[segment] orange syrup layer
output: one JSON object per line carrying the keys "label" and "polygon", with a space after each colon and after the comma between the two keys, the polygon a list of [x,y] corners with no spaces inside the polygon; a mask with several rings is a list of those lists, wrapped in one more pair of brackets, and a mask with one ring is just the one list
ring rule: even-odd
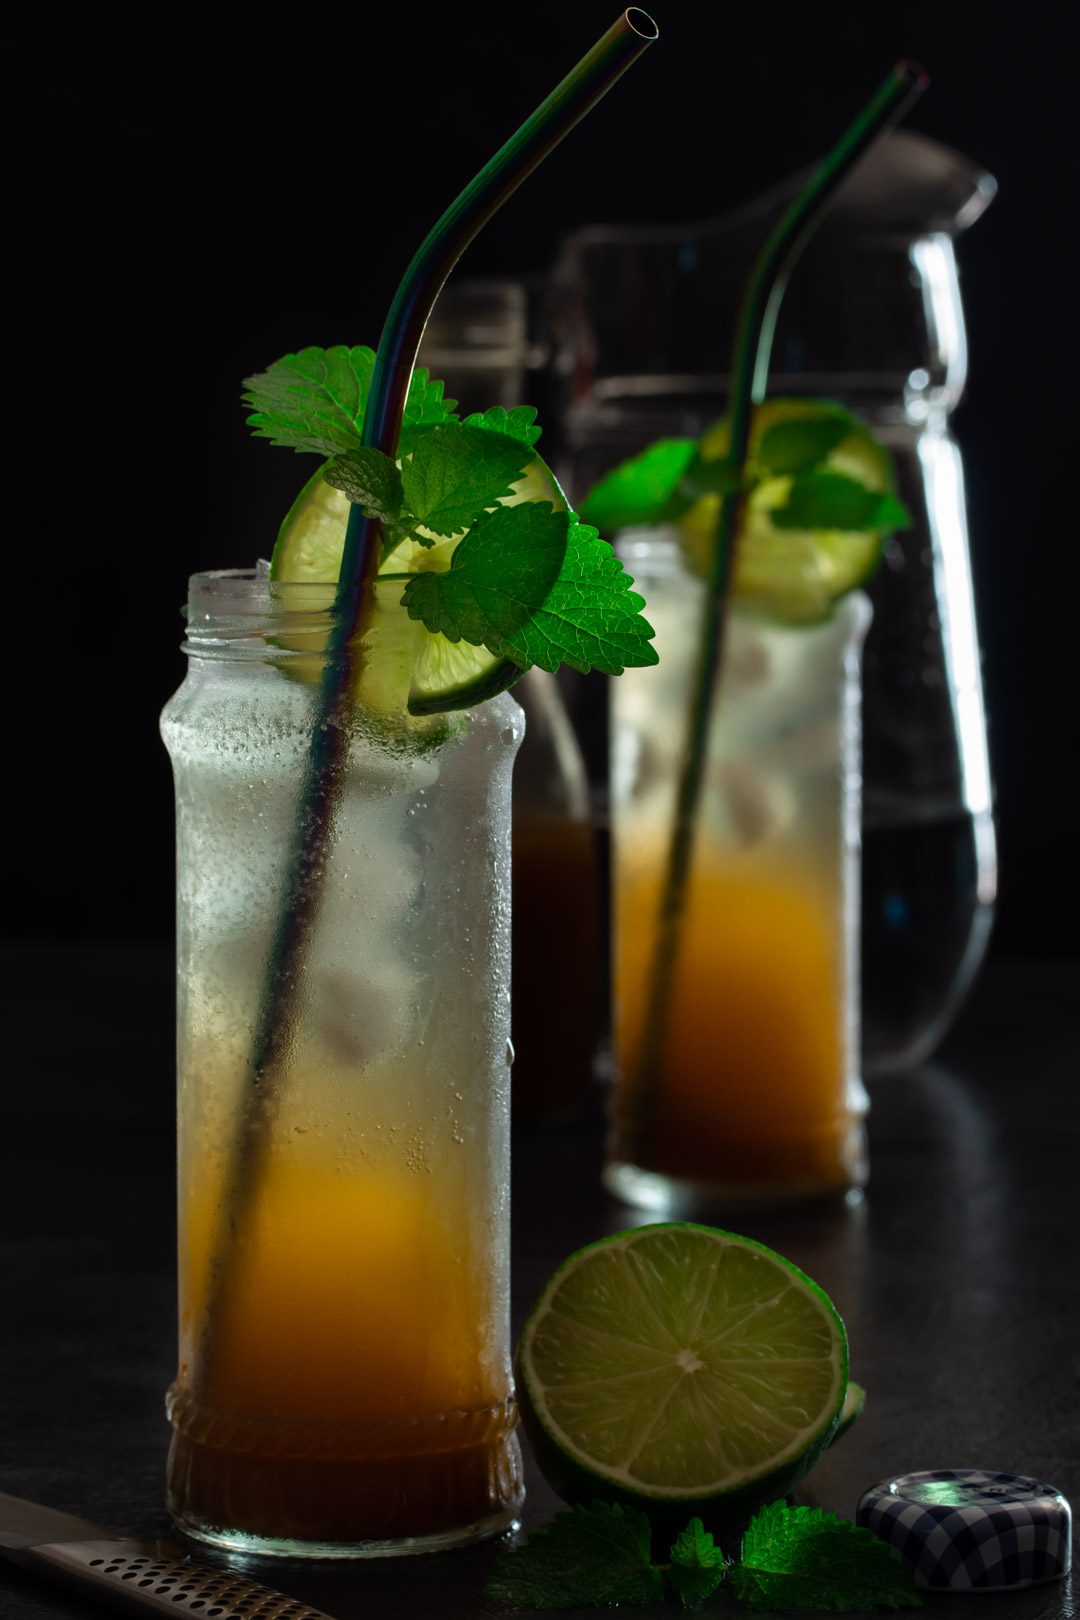
{"label": "orange syrup layer", "polygon": [[[513,1401],[482,1223],[470,1217],[461,1188],[446,1188],[427,1170],[354,1165],[346,1172],[316,1146],[270,1155],[227,1256],[227,1284],[208,1324],[210,1270],[215,1253],[219,1190],[204,1173],[182,1199],[181,1367],[171,1400],[175,1437],[170,1463],[170,1494],[174,1509],[185,1520],[272,1537],[351,1542],[423,1534],[490,1516],[492,1492],[514,1474]],[[198,1399],[191,1388],[198,1365]]]}
{"label": "orange syrup layer", "polygon": [[646,1169],[701,1182],[744,1184],[791,1181],[840,1182],[846,1178],[844,1151],[853,1120],[845,1102],[845,1059],[841,1003],[842,945],[838,900],[814,873],[715,864],[695,870],[683,927],[656,1094],[637,1096],[635,1085],[654,948],[658,879],[655,871],[626,876],[618,891],[616,959],[616,1033],[621,1082],[615,1111],[624,1157]]}

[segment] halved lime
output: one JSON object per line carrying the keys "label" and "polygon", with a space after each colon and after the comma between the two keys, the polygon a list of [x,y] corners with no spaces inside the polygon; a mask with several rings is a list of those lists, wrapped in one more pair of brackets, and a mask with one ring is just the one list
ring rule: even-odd
{"label": "halved lime", "polygon": [[[400,606],[403,584],[399,577],[377,581],[375,604],[365,642],[367,652],[358,695],[367,706],[388,714],[405,710],[418,717],[471,707],[510,687],[524,672],[518,665],[481,648],[431,633]],[[270,579],[283,582],[336,582],[339,573],[350,506],[347,496],[324,481],[320,468],[303,486],[280,527],[270,562]],[[384,561],[379,574],[395,575],[448,568],[457,541],[453,538],[428,547],[408,540]],[[535,455],[503,504],[512,505],[527,500],[548,500],[560,511],[569,505],[556,479],[540,458]]]}
{"label": "halved lime", "polygon": [[[796,530],[774,527],[769,513],[785,502],[792,480],[786,476],[765,476],[749,495],[736,561],[733,595],[743,606],[784,623],[812,622],[827,616],[834,602],[869,579],[880,562],[885,538],[881,533],[844,530]],[[765,430],[777,423],[834,416],[844,419],[850,429],[821,464],[827,470],[845,474],[873,493],[893,491],[896,479],[889,454],[858,421],[826,401],[776,398],[754,408],[748,462],[752,471],[757,447]],[[721,497],[703,496],[678,523],[684,552],[695,571],[707,574]],[[704,460],[726,456],[731,436],[726,418],[704,434],[701,447]]]}
{"label": "halved lime", "polygon": [[576,1251],[552,1276],[527,1320],[517,1351],[519,1399],[537,1461],[556,1492],[570,1503],[600,1498],[634,1504],[673,1524],[698,1513],[709,1526],[734,1522],[786,1492],[819,1459],[837,1427],[847,1387],[848,1355],[844,1325],[826,1294],[793,1264],[760,1243],[718,1229],[687,1223],[666,1223],[625,1231]]}

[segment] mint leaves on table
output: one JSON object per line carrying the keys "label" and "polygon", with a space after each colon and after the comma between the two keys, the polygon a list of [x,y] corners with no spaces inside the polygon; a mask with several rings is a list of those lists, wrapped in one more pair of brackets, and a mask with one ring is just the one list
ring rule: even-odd
{"label": "mint leaves on table", "polygon": [[585,1606],[639,1605],[663,1598],[663,1575],[650,1558],[651,1531],[646,1515],[634,1509],[598,1502],[557,1514],[548,1526],[531,1534],[523,1547],[500,1553],[485,1593],[515,1607],[531,1607],[554,1610]]}
{"label": "mint leaves on table", "polygon": [[571,513],[542,498],[502,505],[537,458],[533,447],[540,435],[533,407],[495,408],[459,420],[440,383],[420,368],[412,374],[396,461],[362,443],[363,421],[376,359],[371,348],[304,349],[245,381],[244,401],[254,408],[247,423],[276,444],[324,457],[323,478],[383,526],[383,563],[407,540],[430,548],[445,540],[457,539],[448,567],[406,573],[402,601],[409,615],[432,632],[488,650],[526,670],[536,664],[552,673],[563,662],[578,670],[620,674],[625,667],[655,664],[652,629],[639,613],[644,604],[608,543]]}
{"label": "mint leaves on table", "polygon": [[705,1530],[700,1518],[694,1517],[677,1538],[671,1549],[671,1562],[668,1568],[669,1581],[683,1607],[691,1608],[714,1592],[726,1577],[729,1562],[711,1534]]}
{"label": "mint leaves on table", "polygon": [[[851,477],[825,465],[828,458],[855,430],[862,431],[854,416],[840,406],[815,402],[826,414],[776,421],[763,430],[748,459],[741,487],[748,494],[765,481],[784,477],[791,480],[784,499],[768,511],[769,520],[775,528],[885,533],[910,524],[910,514],[902,501],[890,493],[875,493]],[[730,462],[721,456],[705,456],[698,440],[662,438],[611,471],[594,486],[582,504],[582,517],[604,532],[675,522],[703,495],[732,495],[741,485]]]}
{"label": "mint leaves on table", "polygon": [[699,1518],[692,1519],[671,1548],[669,1564],[653,1564],[649,1522],[643,1512],[597,1501],[561,1513],[518,1548],[500,1552],[485,1592],[512,1607],[556,1610],[578,1607],[628,1606],[659,1602],[665,1596],[685,1609],[694,1608],[724,1585],[733,1600],[758,1612],[850,1612],[876,1608],[891,1611],[922,1606],[909,1569],[871,1532],[823,1511],[777,1502],[759,1510],[744,1533],[738,1559],[729,1562]]}
{"label": "mint leaves on table", "polygon": [[812,1610],[838,1612],[876,1607],[889,1610],[922,1606],[909,1569],[870,1531],[818,1509],[806,1507],[791,1508],[779,1501],[759,1510],[743,1537],[739,1559],[730,1572],[730,1586],[737,1599],[758,1611]]}

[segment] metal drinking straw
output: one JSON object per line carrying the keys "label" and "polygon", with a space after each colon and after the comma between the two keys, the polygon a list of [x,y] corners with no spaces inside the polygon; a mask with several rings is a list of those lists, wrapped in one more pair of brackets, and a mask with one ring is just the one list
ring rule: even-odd
{"label": "metal drinking straw", "polygon": [[633,1094],[636,1108],[646,1107],[658,1087],[703,784],[711,718],[723,656],[727,610],[738,533],[745,505],[744,479],[753,406],[764,400],[773,337],[784,291],[796,261],[832,201],[839,186],[878,138],[898,121],[927,86],[927,76],[917,64],[901,61],[824,159],[774,227],[751,272],[740,311],[733,350],[729,456],[733,493],[722,497],[714,545],[708,595],[703,608],[685,749],[657,923],[656,944],[648,985],[641,1056]]}
{"label": "metal drinking straw", "polygon": [[[276,1101],[281,1067],[291,1037],[308,944],[316,920],[348,750],[355,678],[363,656],[362,638],[371,609],[381,546],[381,525],[354,505],[350,510],[331,632],[287,862],[286,882],[268,958],[245,1092],[224,1191],[226,1221],[211,1270],[210,1292],[194,1377],[204,1388],[212,1376],[216,1320],[228,1285],[231,1259],[257,1180]],[[392,302],[381,333],[365,415],[363,443],[393,457],[396,452],[408,387],[424,328],[446,277],[482,227],[659,34],[649,14],[634,6],[623,13],[446,210],[414,255]]]}

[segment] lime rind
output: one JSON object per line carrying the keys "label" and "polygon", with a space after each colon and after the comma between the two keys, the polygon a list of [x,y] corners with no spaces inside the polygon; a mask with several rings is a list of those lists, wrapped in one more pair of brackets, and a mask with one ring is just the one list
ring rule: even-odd
{"label": "lime rind", "polygon": [[[848,1352],[844,1325],[824,1291],[793,1264],[754,1240],[692,1223],[664,1223],[610,1236],[571,1255],[551,1278],[521,1333],[517,1362],[525,1424],[542,1470],[564,1500],[605,1499],[732,1519],[785,1492],[810,1468],[831,1441],[841,1415],[847,1382]],[[730,1365],[706,1370],[710,1347],[700,1259],[665,1278],[658,1272],[657,1238],[665,1232],[678,1234],[676,1249],[690,1250],[685,1238],[696,1233],[738,1263],[726,1269],[715,1312],[732,1318],[727,1343]],[[650,1287],[665,1296],[661,1311],[649,1299]],[[785,1342],[794,1355],[776,1355]],[[768,1278],[769,1290],[764,1299],[759,1285]]]}
{"label": "lime rind", "polygon": [[853,1380],[849,1380],[836,1428],[829,1444],[834,1444],[848,1432],[862,1414],[866,1403],[866,1389]]}

